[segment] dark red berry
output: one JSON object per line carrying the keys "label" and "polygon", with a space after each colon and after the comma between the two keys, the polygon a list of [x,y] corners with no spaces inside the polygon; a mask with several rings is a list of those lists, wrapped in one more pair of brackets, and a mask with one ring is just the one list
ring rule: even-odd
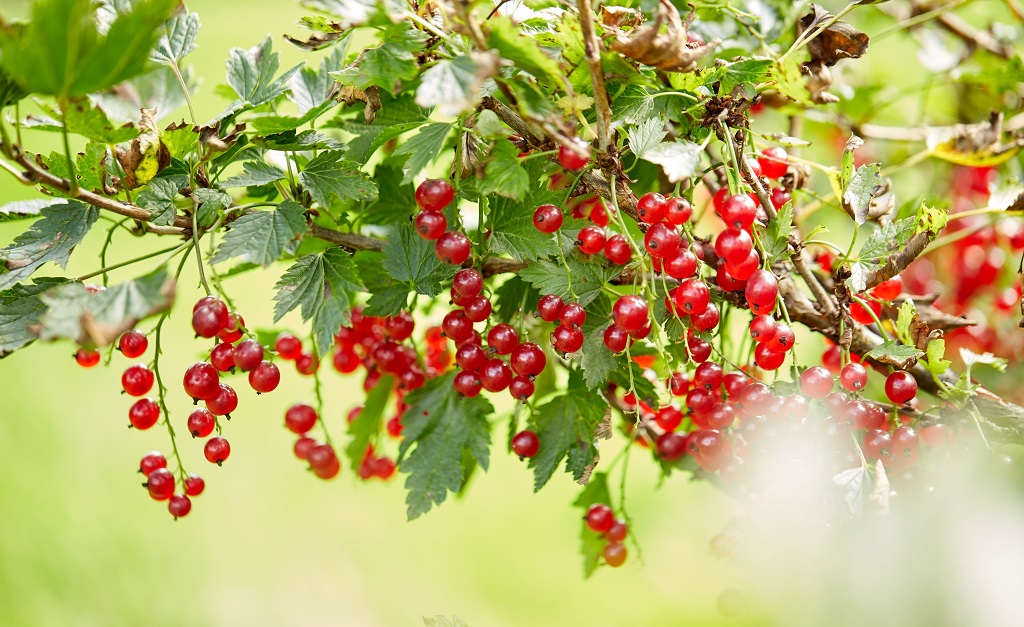
{"label": "dark red berry", "polygon": [[190,397],[196,400],[205,400],[212,397],[218,393],[219,375],[216,369],[210,364],[206,362],[198,362],[189,367],[184,374],[183,385],[186,392]]}
{"label": "dark red berry", "polygon": [[264,353],[264,348],[256,339],[249,339],[239,343],[235,346],[234,357],[235,365],[244,372],[247,372],[254,369],[263,361]]}
{"label": "dark red berry", "polygon": [[552,334],[553,343],[555,348],[562,353],[573,353],[581,349],[584,341],[584,335],[581,329],[562,324],[555,328]]}
{"label": "dark red berry", "polygon": [[487,343],[494,353],[501,355],[506,355],[510,354],[519,342],[518,334],[512,325],[502,323],[494,326],[490,329],[487,335]]}
{"label": "dark red berry", "polygon": [[291,431],[299,435],[304,434],[312,429],[316,424],[318,417],[316,410],[310,405],[302,403],[297,403],[287,409],[285,415],[285,426]]}
{"label": "dark red berry", "polygon": [[187,422],[187,428],[193,437],[207,437],[212,433],[216,425],[216,421],[214,416],[207,408],[195,408],[189,416]]}
{"label": "dark red berry", "polygon": [[470,343],[466,343],[458,348],[455,355],[455,361],[458,366],[464,370],[477,372],[487,359],[487,353],[478,345]]}
{"label": "dark red berry", "polygon": [[183,517],[190,513],[192,507],[191,500],[185,494],[176,494],[171,496],[168,503],[168,511],[175,519]]}
{"label": "dark red berry", "polygon": [[132,358],[137,358],[144,354],[148,347],[148,340],[145,334],[140,331],[134,329],[124,333],[119,340],[119,349],[125,357]]}
{"label": "dark red berry", "polygon": [[469,258],[471,251],[471,243],[467,236],[463,233],[458,231],[450,231],[441,235],[435,242],[435,252],[439,260],[450,265],[460,265]]}
{"label": "dark red berry", "polygon": [[660,194],[654,192],[650,192],[642,195],[639,199],[637,205],[637,213],[641,220],[649,224],[654,224],[662,221],[665,217],[668,206],[671,201]]}
{"label": "dark red berry", "polygon": [[649,306],[643,297],[633,294],[620,296],[613,306],[612,316],[615,325],[626,332],[637,331],[643,328],[649,322]]}
{"label": "dark red berry", "polygon": [[564,306],[560,316],[560,322],[564,325],[576,327],[581,327],[584,323],[586,319],[586,312],[584,308],[577,303],[569,303]]}
{"label": "dark red berry", "polygon": [[280,382],[280,371],[276,365],[268,361],[263,361],[248,373],[248,380],[251,387],[257,394],[268,393],[274,391],[278,386]]}
{"label": "dark red berry", "polygon": [[310,352],[303,352],[295,358],[295,365],[298,373],[305,376],[309,376],[315,373],[319,367],[319,360],[316,355]]}
{"label": "dark red berry", "polygon": [[454,376],[453,387],[455,391],[465,397],[473,397],[478,396],[482,388],[482,383],[478,375],[474,372],[465,370],[461,370]]}
{"label": "dark red berry", "polygon": [[90,368],[95,366],[99,363],[101,356],[99,352],[95,350],[81,348],[76,351],[74,358],[75,357],[77,364],[85,368]]}
{"label": "dark red berry", "polygon": [[513,350],[510,357],[510,365],[513,371],[518,375],[528,377],[534,377],[540,374],[546,368],[546,357],[542,348],[534,343],[530,342],[526,342],[517,345]]}
{"label": "dark red berry", "polygon": [[890,401],[896,404],[902,404],[908,402],[916,396],[918,388],[917,382],[911,374],[905,371],[899,370],[893,372],[887,376],[885,384],[885,392]]}
{"label": "dark red berry", "polygon": [[154,471],[162,468],[166,468],[167,464],[166,458],[159,451],[150,451],[143,456],[141,460],[139,469],[142,474],[147,477]]}
{"label": "dark red berry", "polygon": [[446,337],[451,339],[456,342],[462,341],[471,337],[473,332],[472,323],[461,310],[454,310],[445,315],[441,327]]}
{"label": "dark red berry", "polygon": [[206,406],[214,415],[221,416],[229,416],[237,408],[238,400],[237,396],[233,388],[229,385],[225,383],[220,383],[218,387],[218,392],[212,397],[206,399]]}
{"label": "dark red berry", "polygon": [[536,455],[539,449],[539,440],[536,434],[530,430],[523,430],[513,436],[511,443],[511,448],[514,453],[521,458],[530,458]]}
{"label": "dark red berry", "polygon": [[564,217],[560,209],[554,205],[548,204],[538,206],[533,215],[533,224],[538,231],[545,233],[554,233],[560,229],[564,221]]}
{"label": "dark red berry", "polygon": [[603,340],[606,347],[614,353],[620,353],[625,350],[628,344],[632,341],[628,332],[622,329],[613,323],[605,329],[603,336]]}
{"label": "dark red berry", "polygon": [[503,359],[494,358],[486,361],[480,368],[478,374],[482,385],[484,389],[490,392],[498,392],[506,389],[515,375],[507,363]]}
{"label": "dark red berry", "polygon": [[864,366],[858,363],[851,362],[844,366],[840,372],[840,384],[846,390],[855,392],[863,389],[867,382],[867,372]]}
{"label": "dark red berry", "polygon": [[220,436],[214,436],[207,441],[204,447],[204,454],[207,460],[211,463],[215,463],[220,466],[229,456],[231,449],[228,440]]}
{"label": "dark red berry", "polygon": [[592,530],[599,533],[603,533],[609,530],[614,523],[614,516],[611,508],[604,504],[594,504],[589,507],[585,518],[587,526]]}
{"label": "dark red berry", "polygon": [[559,296],[552,294],[540,297],[538,304],[538,313],[542,320],[549,322],[553,322],[559,319],[564,308],[564,302]]}
{"label": "dark red berry", "polygon": [[429,179],[422,182],[417,188],[415,192],[415,201],[420,208],[426,211],[439,212],[452,202],[454,198],[454,190],[451,184],[447,180],[439,179]]}
{"label": "dark red berry", "polygon": [[606,238],[604,230],[600,227],[591,225],[583,228],[579,233],[576,244],[582,252],[588,255],[592,255],[602,251],[606,242]]}
{"label": "dark red berry", "polygon": [[148,393],[153,387],[155,380],[154,373],[146,366],[142,364],[134,364],[126,369],[122,375],[121,380],[122,387],[125,392],[131,396],[141,397]]}
{"label": "dark red berry", "polygon": [[525,403],[528,398],[532,396],[535,391],[535,384],[531,378],[523,376],[518,376],[513,378],[508,387],[511,396],[515,399],[523,401]]}
{"label": "dark red berry", "polygon": [[465,315],[471,322],[481,322],[488,319],[492,311],[492,304],[486,297],[480,296],[468,298],[463,306]]}
{"label": "dark red berry", "polygon": [[590,146],[578,141],[576,141],[573,148],[564,145],[559,147],[558,156],[558,161],[561,166],[568,170],[577,170],[586,166],[590,159]]}
{"label": "dark red berry", "polygon": [[174,492],[175,484],[175,479],[171,472],[164,468],[159,468],[150,473],[147,478],[146,486],[151,497],[155,500],[165,500],[170,499]]}
{"label": "dark red berry", "polygon": [[300,339],[288,333],[284,332],[278,335],[275,342],[275,349],[281,358],[287,360],[295,360],[302,352],[302,343]]}
{"label": "dark red berry", "polygon": [[196,310],[192,316],[192,326],[197,336],[205,338],[214,338],[224,328],[225,320],[227,313],[225,309],[223,317],[219,315],[218,310],[210,306],[203,306]]}
{"label": "dark red berry", "polygon": [[617,234],[607,239],[604,248],[604,254],[611,262],[617,265],[623,265],[629,262],[632,256],[632,250],[624,235]]}
{"label": "dark red berry", "polygon": [[416,216],[414,222],[415,229],[418,235],[424,239],[430,241],[438,239],[447,229],[447,221],[444,215],[440,212],[428,211],[421,211]]}
{"label": "dark red berry", "polygon": [[212,349],[209,361],[219,372],[226,372],[231,371],[235,367],[234,354],[235,346],[226,342],[220,342]]}
{"label": "dark red berry", "polygon": [[234,312],[228,312],[227,321],[222,329],[218,332],[217,336],[222,342],[233,343],[239,340],[244,335],[244,321],[241,315]]}
{"label": "dark red berry", "polygon": [[143,398],[136,401],[129,410],[129,420],[132,427],[141,430],[145,430],[151,428],[158,421],[160,414],[160,409],[158,404],[151,398]]}

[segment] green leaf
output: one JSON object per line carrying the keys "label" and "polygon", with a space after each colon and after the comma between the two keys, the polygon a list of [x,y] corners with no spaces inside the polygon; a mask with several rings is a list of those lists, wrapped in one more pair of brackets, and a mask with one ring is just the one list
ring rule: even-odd
{"label": "green leaf", "polygon": [[373,292],[367,302],[363,313],[368,316],[392,316],[409,309],[409,296],[411,292],[410,288],[403,284],[395,284]]}
{"label": "green leaf", "polygon": [[481,60],[492,62],[491,68],[479,67],[470,55],[460,55],[452,59],[442,59],[422,74],[415,98],[415,103],[425,108],[437,107],[438,114],[449,117],[456,116],[474,109],[481,95],[482,82],[497,69],[491,57],[480,55]]}
{"label": "green leaf", "polygon": [[403,184],[412,182],[417,175],[428,165],[440,157],[447,143],[447,139],[452,128],[452,124],[446,123],[431,123],[422,127],[417,134],[405,141],[395,152],[395,156],[409,155],[406,165],[407,169],[403,180]]}
{"label": "green leaf", "polygon": [[853,133],[846,143],[842,157],[839,179],[839,185],[840,189],[846,189],[852,177],[854,170],[855,151],[863,145],[863,140]]}
{"label": "green leaf", "polygon": [[272,50],[272,38],[268,35],[260,44],[248,50],[234,48],[230,51],[227,63],[227,82],[242,102],[255,107],[273,100],[288,91],[288,81],[303,65],[298,65],[286,71],[275,79],[275,75],[279,68],[279,55]]}
{"label": "green leaf", "polygon": [[17,285],[0,293],[0,359],[34,341],[36,336],[28,329],[38,324],[47,307],[40,298],[41,293],[54,287],[54,283],[50,281],[33,285]]}
{"label": "green leaf", "polygon": [[648,151],[660,145],[667,133],[665,130],[665,121],[657,117],[653,117],[645,120],[637,125],[630,128],[628,132],[628,141],[630,149],[637,158],[643,158]]}
{"label": "green leaf", "polygon": [[330,207],[333,198],[341,201],[354,200],[370,201],[377,197],[378,191],[376,184],[364,173],[359,170],[359,164],[344,160],[342,151],[329,151],[321,153],[308,163],[299,176],[300,180],[310,193],[314,200],[323,207]]}
{"label": "green leaf", "polygon": [[776,218],[772,219],[764,228],[757,227],[760,240],[764,248],[766,259],[774,260],[787,253],[789,249],[788,244],[788,239],[793,230],[793,211],[792,202],[787,202],[778,211]]}
{"label": "green leaf", "polygon": [[227,188],[257,186],[268,184],[285,178],[285,172],[279,168],[262,161],[255,161],[243,163],[244,174],[237,175],[226,180],[220,183],[221,187]]}
{"label": "green leaf", "polygon": [[502,16],[489,19],[490,32],[488,38],[488,46],[498,51],[501,56],[513,62],[515,67],[524,70],[540,80],[549,82],[556,85],[560,85],[562,80],[562,72],[557,62],[543,52],[535,40],[523,35],[520,28],[514,25],[509,17]]}
{"label": "green leaf", "polygon": [[720,80],[720,95],[728,95],[738,86],[744,84],[751,84],[755,85],[766,81],[774,64],[774,60],[742,59],[724,66],[725,73]]}
{"label": "green leaf", "polygon": [[330,100],[330,95],[335,83],[330,73],[341,69],[347,46],[340,45],[334,47],[323,59],[317,70],[304,66],[301,71],[292,76],[289,82],[290,92],[288,96],[296,105],[300,113],[304,115],[308,112],[317,108]]}
{"label": "green leaf", "polygon": [[509,323],[521,315],[527,315],[536,310],[540,295],[536,288],[519,277],[514,275],[495,290],[493,298],[494,306],[492,317],[497,321],[503,323]]}
{"label": "green leaf", "polygon": [[402,184],[404,174],[399,160],[387,159],[377,164],[372,178],[379,188],[388,192],[379,196],[359,212],[361,223],[389,226],[407,223],[415,210],[414,187],[410,184]]}
{"label": "green leaf", "polygon": [[881,264],[893,253],[902,249],[915,233],[915,218],[905,218],[881,226],[871,234],[861,247],[858,257],[861,262],[868,264]]}
{"label": "green leaf", "polygon": [[926,365],[928,370],[934,375],[941,375],[950,367],[951,362],[944,359],[945,351],[945,340],[941,339],[933,339],[928,342],[926,354],[927,361]]}
{"label": "green leaf", "polygon": [[476,119],[476,130],[484,137],[493,139],[498,138],[506,138],[514,134],[497,116],[494,112],[488,109],[484,109],[477,114]]}
{"label": "green leaf", "polygon": [[284,274],[275,286],[275,322],[294,309],[299,308],[303,321],[312,322],[318,355],[326,355],[333,342],[333,336],[341,326],[349,323],[352,304],[357,292],[363,289],[356,267],[350,255],[338,247],[331,247],[322,252],[300,257]]}
{"label": "green leaf", "polygon": [[948,210],[944,208],[930,207],[922,203],[916,215],[916,233],[929,232],[935,235],[948,223]]}
{"label": "green leaf", "polygon": [[[620,362],[620,366],[609,373],[609,379],[618,386],[623,389],[629,389],[631,383],[638,398],[652,405],[657,402],[658,394],[653,384],[645,377],[642,369],[634,361],[622,359]],[[632,382],[630,376],[630,370],[632,373]]]}
{"label": "green leaf", "polygon": [[608,407],[599,395],[589,393],[583,379],[582,372],[573,369],[570,373],[565,395],[559,396],[537,409],[536,422],[540,447],[537,454],[530,460],[529,467],[534,469],[534,490],[538,491],[548,482],[563,459],[572,454],[567,470],[573,473],[575,480],[582,478],[583,466],[593,461],[596,450],[594,443],[594,432]]}
{"label": "green leaf", "polygon": [[1000,372],[1005,372],[1008,362],[1006,359],[998,357],[988,352],[979,354],[961,346],[959,350],[961,358],[969,372],[975,365],[988,365]]}
{"label": "green leaf", "polygon": [[570,272],[571,274],[571,287],[577,298],[577,302],[585,307],[600,295],[604,285],[621,273],[622,267],[607,267],[597,264],[581,262],[574,258],[567,258],[568,273],[560,262],[546,261],[532,262],[518,275],[539,289],[541,295],[554,294],[563,297],[571,297],[570,288]]}
{"label": "green leaf", "polygon": [[17,103],[28,95],[26,91],[13,79],[4,71],[0,68],[0,109]]}
{"label": "green leaf", "polygon": [[86,98],[73,100],[64,110],[65,124],[68,132],[80,135],[89,140],[105,144],[116,144],[130,141],[139,135],[140,131],[131,123],[116,127],[103,110]]}
{"label": "green leaf", "polygon": [[518,149],[511,142],[499,140],[492,149],[488,157],[488,162],[485,168],[484,176],[477,181],[477,191],[484,196],[494,194],[515,200],[521,200],[530,189],[531,181],[526,169],[524,169],[518,157]]}
{"label": "green leaf", "polygon": [[790,55],[782,65],[774,65],[771,69],[771,76],[775,81],[780,92],[785,96],[804,106],[813,106],[804,76],[803,77],[797,55]]}
{"label": "green leaf", "polygon": [[86,146],[85,153],[79,153],[76,158],[76,170],[80,188],[89,191],[104,193],[106,174],[107,147],[103,144],[91,141]]}
{"label": "green leaf", "polygon": [[179,61],[197,47],[196,40],[201,24],[198,13],[186,11],[176,14],[164,23],[163,33],[150,54],[150,59],[155,62],[171,66],[177,65]]}
{"label": "green leaf", "polygon": [[491,236],[487,243],[489,250],[495,253],[506,253],[516,259],[527,260],[535,260],[557,255],[560,250],[553,235],[542,233],[533,226],[532,213],[513,203],[494,202],[490,214]]}
{"label": "green leaf", "polygon": [[80,243],[99,216],[99,209],[77,201],[70,200],[63,203],[43,208],[40,212],[41,218],[34,223],[30,230],[17,237],[11,245],[0,250],[0,260],[4,261],[5,273],[0,273],[0,291],[8,289],[32,275],[41,265],[52,261],[64,268],[74,247]]}
{"label": "green leaf", "polygon": [[454,276],[458,269],[439,260],[435,252],[433,242],[427,241],[417,235],[411,226],[394,229],[383,245],[382,251],[384,256],[383,267],[393,279],[412,287],[417,292],[426,296],[434,297],[443,292],[442,283]]}
{"label": "green leaf", "polygon": [[137,204],[151,212],[151,221],[158,225],[168,225],[173,224],[177,209],[175,200],[180,190],[188,184],[188,179],[184,176],[172,176],[154,178],[139,195],[137,199]]}
{"label": "green leaf", "polygon": [[103,346],[113,342],[125,331],[133,327],[142,319],[169,309],[174,301],[175,281],[164,266],[146,275],[111,287],[104,291],[93,293],[87,291],[82,283],[71,283],[52,289],[41,296],[41,300],[50,309],[41,317],[38,335],[41,340],[66,339]]}
{"label": "green leaf", "polygon": [[424,31],[410,27],[404,22],[387,27],[380,33],[382,44],[364,51],[357,63],[330,74],[339,82],[346,85],[352,85],[362,90],[374,85],[390,93],[396,93],[399,82],[413,80],[419,72],[416,55],[422,52],[428,36]]}
{"label": "green leaf", "polygon": [[583,370],[585,383],[589,390],[594,390],[607,384],[609,374],[621,365],[620,359],[609,350],[604,344],[604,331],[610,325],[609,316],[611,312],[610,298],[602,295],[587,306],[587,316],[582,329],[584,333],[584,341],[580,364]]}
{"label": "green leaf", "polygon": [[250,118],[250,122],[253,128],[262,133],[278,133],[297,129],[322,116],[337,105],[337,101],[329,100],[307,111],[300,117],[279,115],[275,113],[257,114]]}
{"label": "green leaf", "polygon": [[273,211],[254,211],[243,215],[231,223],[212,261],[218,263],[237,257],[244,261],[258,264],[266,267],[279,259],[288,247],[308,231],[304,207],[292,200],[285,200]]}
{"label": "green leaf", "polygon": [[889,364],[901,369],[905,369],[911,365],[919,358],[926,354],[914,346],[902,344],[894,340],[889,340],[876,347],[864,355],[864,357],[869,357],[879,362]]}
{"label": "green leaf", "polygon": [[359,468],[364,458],[369,444],[378,436],[383,420],[384,411],[395,383],[391,376],[383,375],[375,387],[367,393],[363,406],[358,415],[347,427],[352,439],[346,447],[345,453],[353,470]]}
{"label": "green leaf", "polygon": [[675,141],[662,143],[646,150],[642,158],[647,161],[661,166],[669,182],[674,183],[690,178],[697,173],[701,157],[701,150],[699,145],[688,141],[675,140]]}
{"label": "green leaf", "polygon": [[863,165],[856,169],[847,186],[843,191],[842,200],[843,206],[859,226],[866,222],[871,201],[876,189],[883,183],[879,174],[880,170],[880,163],[871,164]]}
{"label": "green leaf", "polygon": [[406,499],[408,519],[413,519],[429,511],[434,504],[439,505],[445,501],[448,492],[459,492],[464,484],[463,456],[468,452],[485,471],[489,465],[490,427],[487,418],[493,411],[491,404],[482,397],[463,398],[453,389],[454,371],[431,379],[422,387],[409,394],[403,401],[409,406],[402,418],[404,438],[399,449],[400,470],[408,475],[405,485],[409,492]]}
{"label": "green leaf", "polygon": [[0,28],[0,63],[7,74],[30,92],[56,96],[60,99],[79,97],[94,92],[100,92],[143,72],[151,49],[158,37],[157,30],[178,4],[178,0],[149,0],[134,3],[130,12],[118,16],[104,36],[99,33],[96,22],[95,3],[90,0],[36,0],[33,5],[31,21],[22,28]]}
{"label": "green leaf", "polygon": [[[599,564],[607,541],[602,534],[596,533],[587,526],[584,515],[581,515],[581,552],[584,562],[584,572],[585,578],[591,576]],[[607,483],[607,474],[602,472],[596,472],[591,477],[587,485],[572,505],[580,509],[585,513],[592,505],[599,504],[611,505],[611,498]]]}
{"label": "green leaf", "polygon": [[42,209],[53,205],[65,203],[63,199],[33,199],[10,202],[0,206],[0,223],[34,218],[39,215]]}
{"label": "green leaf", "polygon": [[912,300],[908,298],[901,305],[898,311],[896,327],[897,337],[906,344],[914,344],[913,340],[910,336],[910,328],[917,314],[916,306]]}

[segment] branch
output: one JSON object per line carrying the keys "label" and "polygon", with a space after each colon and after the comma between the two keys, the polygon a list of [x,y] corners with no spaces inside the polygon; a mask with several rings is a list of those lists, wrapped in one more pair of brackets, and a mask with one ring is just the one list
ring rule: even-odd
{"label": "branch", "polygon": [[870,289],[885,281],[890,279],[899,274],[921,255],[935,236],[930,230],[914,235],[903,248],[891,254],[883,265],[868,275],[865,289]]}
{"label": "branch", "polygon": [[962,39],[968,46],[979,47],[997,56],[1007,59],[1012,58],[1014,54],[1012,47],[997,40],[988,32],[975,28],[953,13],[944,13],[936,18],[937,23],[951,33]]}
{"label": "branch", "polygon": [[600,45],[595,33],[591,0],[577,0],[577,4],[585,50],[585,56],[590,72],[597,112],[596,123],[599,146],[602,151],[607,151],[612,141],[612,115],[607,92],[605,85],[600,53]]}

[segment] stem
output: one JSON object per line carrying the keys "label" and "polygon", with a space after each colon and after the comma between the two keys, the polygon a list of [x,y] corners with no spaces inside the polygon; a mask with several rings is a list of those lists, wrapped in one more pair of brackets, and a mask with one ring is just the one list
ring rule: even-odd
{"label": "stem", "polygon": [[199,244],[199,235],[197,219],[198,211],[198,205],[193,207],[192,218],[192,239],[193,247],[196,252],[198,270],[199,274],[200,282],[205,291],[208,296],[212,293],[206,279]]}
{"label": "stem", "polygon": [[104,267],[96,271],[77,277],[75,281],[81,282],[116,269],[120,268],[164,254],[176,251],[181,251],[194,245],[191,241],[180,245],[170,247],[150,253],[112,265]]}
{"label": "stem", "polygon": [[781,65],[788,57],[837,22],[843,17],[853,10],[858,4],[860,0],[854,0],[840,11],[840,12],[813,29],[807,29],[800,34],[789,49],[776,62]]}
{"label": "stem", "polygon": [[954,0],[948,3],[931,10],[901,21],[873,35],[871,40],[875,41],[899,31],[903,29],[912,27],[929,20],[955,8],[956,7],[971,0]]}
{"label": "stem", "polygon": [[68,134],[66,126],[66,112],[65,114],[66,103],[62,103],[61,112],[62,126],[61,131],[65,156],[66,158],[69,175],[68,181],[69,187],[69,194],[73,197],[78,196],[78,186],[74,163],[70,147]]}
{"label": "stem", "polygon": [[198,126],[189,90],[183,78],[177,60],[171,64],[171,68],[183,92],[190,115],[193,126]]}
{"label": "stem", "polygon": [[885,341],[889,341],[891,339],[884,327],[881,321],[878,317],[865,301],[859,297],[851,294],[851,301],[856,303],[867,311],[877,326],[882,337]]}
{"label": "stem", "polygon": [[612,114],[607,92],[604,81],[604,73],[601,62],[600,45],[595,30],[591,0],[576,0],[585,49],[585,58],[590,71],[597,115],[596,116],[597,134],[599,146],[602,151],[607,151],[612,142]]}

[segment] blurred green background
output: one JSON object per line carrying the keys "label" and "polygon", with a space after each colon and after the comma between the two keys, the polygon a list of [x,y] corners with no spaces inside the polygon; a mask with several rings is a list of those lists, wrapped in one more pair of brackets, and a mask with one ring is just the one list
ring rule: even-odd
{"label": "blurred green background", "polygon": [[[570,507],[579,489],[567,475],[558,475],[540,494],[532,495],[532,475],[521,462],[500,452],[507,430],[502,418],[494,428],[495,453],[489,473],[475,476],[464,499],[452,499],[419,520],[406,523],[402,475],[386,483],[360,481],[346,465],[341,476],[327,483],[314,478],[291,453],[294,437],[282,426],[285,407],[312,394],[311,383],[287,367],[277,392],[257,398],[239,377],[240,406],[224,433],[232,443],[231,459],[220,469],[205,462],[200,443],[186,436],[184,424],[190,404],[178,394],[181,373],[207,346],[193,340],[186,311],[199,295],[191,262],[179,285],[178,308],[167,324],[166,374],[172,393],[171,409],[187,469],[205,476],[207,487],[186,519],[176,521],[139,486],[138,458],[153,448],[170,455],[168,435],[161,425],[143,433],[126,429],[129,400],[120,393],[119,375],[129,361],[116,354],[110,366],[84,370],[75,365],[70,344],[35,345],[0,362],[0,625],[7,627],[57,625],[420,625],[422,616],[458,615],[470,626],[617,624],[670,625],[734,624],[718,615],[714,600],[725,587],[749,585],[746,575],[709,555],[708,540],[728,524],[733,505],[713,488],[677,477],[661,486],[655,469],[637,449],[629,466],[628,508],[644,550],[641,560],[634,548],[622,569],[604,568],[584,582],[579,554],[579,510]],[[196,1],[188,3],[203,19],[198,50],[188,57],[203,82],[195,99],[199,119],[209,119],[224,107],[212,90],[224,77],[223,60],[232,46],[253,46],[269,31],[286,67],[307,57],[281,39],[283,33],[303,34],[294,23],[305,11],[288,0]],[[270,328],[272,309],[269,289],[282,267],[232,278],[227,286],[251,327]],[[335,438],[344,438],[344,416],[362,395],[359,378],[342,378],[325,364],[328,420]],[[103,234],[99,230],[74,252],[67,276],[95,271]],[[130,258],[164,243],[118,236],[111,261]],[[34,191],[0,177],[1,201],[36,197]],[[34,150],[58,149],[54,135],[32,134],[25,139]],[[0,224],[0,242],[8,243],[30,223]],[[152,269],[155,259],[111,276],[114,282]],[[4,16],[23,14],[28,2],[1,1]],[[617,450],[614,442],[603,456],[609,460]],[[282,324],[298,329],[297,319]]]}

